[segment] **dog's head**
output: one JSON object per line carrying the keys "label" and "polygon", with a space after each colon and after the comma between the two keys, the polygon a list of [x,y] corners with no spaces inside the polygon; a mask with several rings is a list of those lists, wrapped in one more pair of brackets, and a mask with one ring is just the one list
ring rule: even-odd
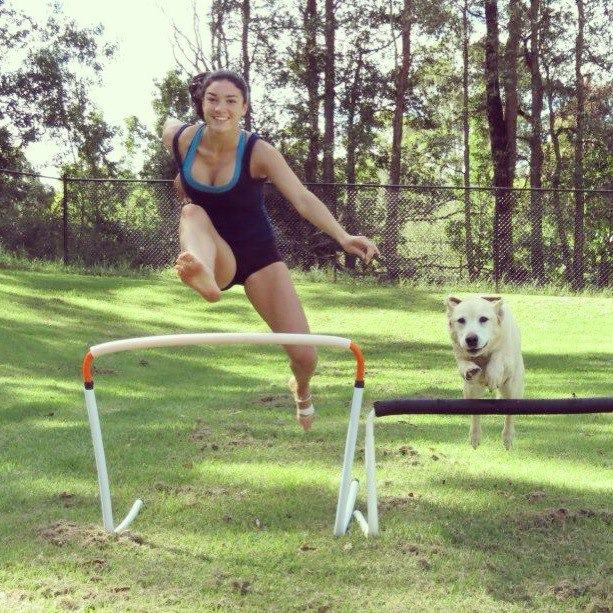
{"label": "dog's head", "polygon": [[455,346],[468,356],[476,356],[489,353],[495,345],[500,333],[500,327],[504,314],[502,297],[474,297],[463,300],[452,296],[447,299],[447,313],[450,335]]}

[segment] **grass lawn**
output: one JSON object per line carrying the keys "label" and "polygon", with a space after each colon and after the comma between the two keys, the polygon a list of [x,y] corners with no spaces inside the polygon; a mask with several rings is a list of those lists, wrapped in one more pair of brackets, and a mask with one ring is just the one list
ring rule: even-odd
{"label": "grass lawn", "polygon": [[[314,390],[318,419],[307,435],[296,426],[286,385],[289,375],[283,352],[274,347],[197,347],[156,349],[103,356],[95,362],[96,393],[101,414],[116,522],[139,496],[146,504],[128,534],[108,537],[102,530],[92,446],[82,394],[80,363],[89,345],[124,337],[185,332],[267,331],[237,287],[226,293],[218,304],[207,305],[167,273],[147,277],[89,276],[70,272],[0,271],[0,610],[151,610],[344,611],[610,611],[613,606],[612,415],[519,417],[515,449],[507,453],[500,440],[501,418],[485,417],[483,443],[476,452],[468,444],[468,418],[432,416],[387,418],[376,425],[381,538],[366,540],[354,523],[348,536],[336,539],[331,535],[354,369],[352,354],[323,347]],[[350,337],[361,345],[366,358],[366,405],[377,399],[414,395],[461,397],[461,387],[447,339],[442,291],[323,282],[296,278],[313,332]],[[613,299],[605,296],[558,296],[518,293],[506,296],[522,329],[528,397],[613,396]]]}

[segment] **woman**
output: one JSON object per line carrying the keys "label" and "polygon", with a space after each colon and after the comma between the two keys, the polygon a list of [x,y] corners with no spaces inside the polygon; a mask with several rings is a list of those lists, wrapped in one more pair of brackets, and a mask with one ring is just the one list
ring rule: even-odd
{"label": "woman", "polygon": [[[189,92],[196,111],[203,123],[189,125],[170,118],[164,123],[162,139],[167,148],[174,152],[180,171],[181,186],[189,202],[182,207],[179,230],[181,249],[175,267],[182,281],[197,291],[208,301],[218,301],[222,290],[241,283],[252,305],[274,332],[309,333],[308,323],[285,264],[279,254],[263,200],[263,183],[269,179],[302,216],[337,241],[344,250],[361,258],[367,263],[379,250],[367,237],[349,235],[334,218],[324,204],[304,187],[277,150],[254,134],[241,130],[240,125],[249,105],[248,87],[242,77],[230,71],[221,70],[194,77]],[[310,392],[310,380],[315,370],[316,354],[311,346],[285,346],[294,376],[289,383],[296,405],[296,418],[305,431],[311,427],[314,415]]]}

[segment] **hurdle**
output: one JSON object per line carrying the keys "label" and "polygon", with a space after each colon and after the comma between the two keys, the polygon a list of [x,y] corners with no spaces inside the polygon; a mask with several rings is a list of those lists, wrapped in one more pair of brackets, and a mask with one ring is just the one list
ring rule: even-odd
{"label": "hurdle", "polygon": [[141,337],[117,340],[91,346],[83,359],[82,368],[86,408],[91,432],[98,483],[103,525],[107,532],[119,533],[127,529],[134,520],[143,506],[143,502],[140,498],[136,500],[123,520],[115,525],[113,518],[112,502],[100,420],[95,396],[92,369],[94,359],[113,353],[150,348],[196,345],[220,345],[239,344],[262,345],[300,345],[333,347],[351,350],[356,362],[355,377],[337,503],[333,532],[336,537],[346,533],[354,510],[359,482],[351,477],[364,389],[364,358],[359,346],[351,340],[342,337],[322,335],[281,333],[196,333]]}
{"label": "hurdle", "polygon": [[357,509],[353,509],[353,516],[360,525],[366,536],[377,536],[379,532],[378,508],[376,478],[374,429],[375,418],[395,415],[416,414],[463,415],[537,415],[604,413],[613,412],[613,397],[593,398],[545,399],[413,399],[407,398],[373,402],[374,407],[367,415],[365,429],[365,461],[367,505],[366,517]]}

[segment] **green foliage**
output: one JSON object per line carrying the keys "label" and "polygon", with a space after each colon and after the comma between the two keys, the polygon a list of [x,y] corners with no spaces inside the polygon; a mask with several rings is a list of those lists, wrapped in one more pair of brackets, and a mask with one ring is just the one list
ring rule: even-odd
{"label": "green foliage", "polygon": [[[43,133],[54,137],[67,148],[57,156],[57,161],[61,161],[66,150],[72,153],[75,162],[80,158],[93,169],[105,164],[110,146],[108,142],[115,132],[104,121],[100,113],[94,109],[88,95],[89,87],[98,80],[103,68],[103,62],[113,55],[113,47],[101,41],[103,31],[101,26],[80,29],[74,21],[65,17],[58,6],[54,6],[46,22],[26,32],[22,29],[17,38],[7,35],[10,27],[3,19],[0,30],[4,32],[5,52],[18,45],[26,55],[19,68],[3,74],[0,83],[0,105],[4,108],[3,123],[10,133],[23,144],[39,139]],[[17,19],[27,23],[27,16],[15,12],[11,15],[3,8],[2,18]],[[19,93],[18,103],[14,96]]]}

